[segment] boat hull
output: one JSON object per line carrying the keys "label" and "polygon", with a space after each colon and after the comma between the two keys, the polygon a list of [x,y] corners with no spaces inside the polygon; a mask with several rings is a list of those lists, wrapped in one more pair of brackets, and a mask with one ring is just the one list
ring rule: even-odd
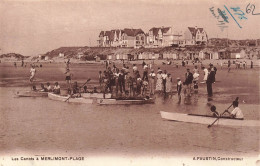
{"label": "boat hull", "polygon": [[112,95],[109,93],[104,95],[103,93],[81,93],[81,96],[85,98],[104,98],[105,95],[105,98],[111,98]]}
{"label": "boat hull", "polygon": [[18,97],[48,97],[48,92],[33,91],[18,91],[15,95]]}
{"label": "boat hull", "polygon": [[154,103],[154,99],[150,99],[138,100],[126,100],[110,99],[97,99],[97,104],[104,105],[137,105],[146,104],[150,104]]}
{"label": "boat hull", "polygon": [[[210,125],[211,124],[216,120],[216,117],[204,116],[193,115],[177,113],[172,113],[168,112],[160,111],[161,117],[164,119],[181,122],[194,123]],[[247,120],[235,119],[225,118],[220,118],[214,125],[234,126],[245,126],[256,127],[260,127],[260,121],[256,120]]]}
{"label": "boat hull", "polygon": [[48,97],[53,100],[66,102],[71,103],[77,103],[92,104],[94,100],[95,99],[87,98],[81,98],[83,97],[76,98],[72,98],[74,97],[68,98],[71,96],[63,96],[51,93],[48,93]]}

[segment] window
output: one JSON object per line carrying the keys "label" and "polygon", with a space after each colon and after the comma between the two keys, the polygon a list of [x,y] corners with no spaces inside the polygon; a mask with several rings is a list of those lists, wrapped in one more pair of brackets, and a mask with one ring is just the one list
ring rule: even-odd
{"label": "window", "polygon": [[144,37],[142,35],[141,40],[144,40]]}
{"label": "window", "polygon": [[137,35],[136,40],[139,40],[139,37]]}

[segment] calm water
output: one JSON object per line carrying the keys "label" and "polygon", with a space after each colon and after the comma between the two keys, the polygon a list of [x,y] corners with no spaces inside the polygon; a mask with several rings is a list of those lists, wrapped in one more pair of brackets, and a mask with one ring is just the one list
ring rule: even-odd
{"label": "calm water", "polygon": [[[88,104],[74,104],[50,100],[47,98],[15,98],[14,93],[22,88],[0,88],[1,95],[0,106],[0,154],[19,154],[30,153],[35,155],[63,153],[66,154],[106,155],[147,156],[189,156],[195,154],[224,154],[233,155],[254,156],[259,154],[259,128],[249,127],[238,127],[216,126],[208,129],[206,125],[176,122],[166,121],[161,118],[159,111],[190,113],[209,114],[209,108],[207,105],[207,98],[200,96],[193,96],[190,100],[177,103],[177,95],[164,100],[162,96],[157,96],[155,104],[148,105],[116,106],[100,106]],[[246,119],[252,119],[259,120],[259,105],[255,105],[241,104],[241,108],[244,112]],[[216,96],[216,102],[213,97],[212,103],[216,105],[219,112],[221,112],[230,105],[231,101],[226,104],[219,103]]]}

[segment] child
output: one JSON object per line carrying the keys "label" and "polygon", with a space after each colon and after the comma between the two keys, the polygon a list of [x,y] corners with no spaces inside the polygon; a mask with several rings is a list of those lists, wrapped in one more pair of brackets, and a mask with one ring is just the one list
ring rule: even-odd
{"label": "child", "polygon": [[212,112],[214,117],[219,117],[220,116],[218,112],[217,113],[216,108],[213,104],[210,109],[211,109],[211,113]]}
{"label": "child", "polygon": [[47,88],[45,88],[43,83],[41,83],[41,90],[39,91],[43,92],[47,92],[48,91]]}
{"label": "child", "polygon": [[48,92],[52,92],[52,90],[51,86],[49,82],[47,82],[47,90]]}
{"label": "child", "polygon": [[93,93],[98,93],[97,88],[98,87],[94,87]]}
{"label": "child", "polygon": [[86,93],[89,93],[87,89],[87,88],[86,84],[83,88],[85,90],[82,92]]}
{"label": "child", "polygon": [[54,88],[53,91],[54,94],[60,94],[60,87],[58,83],[59,82],[55,82]]}

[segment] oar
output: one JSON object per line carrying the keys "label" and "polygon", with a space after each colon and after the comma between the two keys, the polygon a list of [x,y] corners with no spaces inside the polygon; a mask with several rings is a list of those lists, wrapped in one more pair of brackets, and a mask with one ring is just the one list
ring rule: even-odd
{"label": "oar", "polygon": [[[82,87],[90,81],[92,79],[89,78],[80,88]],[[69,100],[73,95],[73,94],[69,96],[65,101],[65,102]]]}
{"label": "oar", "polygon": [[[232,104],[221,114],[220,115],[212,124],[208,125],[208,129],[209,128],[217,122],[220,118],[226,111],[227,110],[233,105],[233,101]],[[237,100],[240,98],[236,97],[235,101],[239,101]]]}

